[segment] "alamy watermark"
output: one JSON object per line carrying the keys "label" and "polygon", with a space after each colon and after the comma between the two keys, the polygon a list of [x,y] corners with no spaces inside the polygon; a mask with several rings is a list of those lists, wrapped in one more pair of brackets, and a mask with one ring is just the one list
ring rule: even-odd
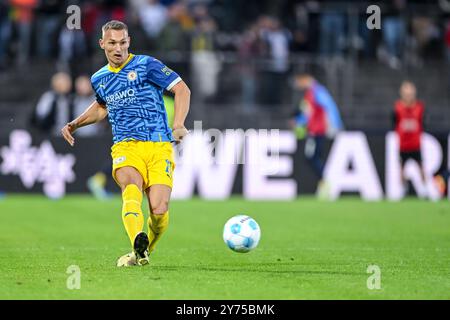
{"label": "alamy watermark", "polygon": [[381,10],[379,6],[377,5],[371,5],[367,7],[366,13],[371,15],[367,18],[366,23],[366,25],[369,30],[380,29],[381,29]]}
{"label": "alamy watermark", "polygon": [[281,134],[279,129],[232,129],[220,130],[215,128],[203,129],[202,125],[202,121],[194,121],[194,127],[182,142],[175,150],[177,158],[177,164],[192,165],[202,164],[202,166],[221,165],[235,165],[246,164],[264,168],[266,174],[277,174],[279,170],[280,153],[282,153],[283,146],[286,142]]}
{"label": "alamy watermark", "polygon": [[66,281],[66,285],[67,289],[72,290],[77,289],[81,289],[81,271],[79,266],[77,265],[71,265],[66,269],[66,274],[70,274],[69,275]]}
{"label": "alamy watermark", "polygon": [[[66,12],[68,16],[66,20],[66,25],[69,30],[81,29],[81,8],[77,5],[71,5],[67,7]],[[381,29],[381,8],[377,5],[371,5],[366,8],[366,13],[370,15],[366,21],[366,25],[369,30]],[[448,7],[450,11],[450,3],[445,0],[440,0],[442,8]]]}
{"label": "alamy watermark", "polygon": [[66,12],[69,15],[66,20],[66,27],[70,30],[80,30],[81,28],[81,8],[77,5],[71,5],[67,7]]}
{"label": "alamy watermark", "polygon": [[381,270],[379,266],[377,265],[369,265],[367,268],[366,273],[371,274],[368,278],[366,283],[369,290],[380,290],[381,288]]}

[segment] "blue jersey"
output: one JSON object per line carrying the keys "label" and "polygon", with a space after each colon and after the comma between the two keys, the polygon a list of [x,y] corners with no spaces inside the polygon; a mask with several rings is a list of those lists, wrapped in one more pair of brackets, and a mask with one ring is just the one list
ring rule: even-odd
{"label": "blue jersey", "polygon": [[121,67],[113,68],[108,64],[95,73],[91,78],[91,84],[96,94],[96,98],[99,103],[106,106],[108,113],[108,118],[112,127],[113,139],[114,143],[125,140],[152,141],[173,141],[172,132],[169,126],[163,100],[163,90],[169,90],[182,79],[177,74],[158,60],[150,56],[130,54],[127,60]]}

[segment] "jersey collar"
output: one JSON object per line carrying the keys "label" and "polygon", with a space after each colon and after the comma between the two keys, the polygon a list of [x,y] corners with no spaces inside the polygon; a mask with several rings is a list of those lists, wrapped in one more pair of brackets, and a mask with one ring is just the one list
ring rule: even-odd
{"label": "jersey collar", "polygon": [[114,73],[117,73],[121,71],[130,61],[134,56],[132,53],[130,53],[126,61],[120,66],[116,68],[112,67],[109,63],[108,66],[108,70]]}

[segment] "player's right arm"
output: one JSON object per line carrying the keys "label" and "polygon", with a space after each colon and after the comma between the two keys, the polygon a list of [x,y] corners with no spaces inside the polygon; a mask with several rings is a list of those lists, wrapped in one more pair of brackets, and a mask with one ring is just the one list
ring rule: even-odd
{"label": "player's right arm", "polygon": [[107,115],[107,110],[105,105],[101,104],[97,101],[94,101],[82,114],[72,121],[67,124],[61,129],[61,133],[66,141],[73,147],[75,140],[72,134],[79,128],[98,122],[104,119]]}

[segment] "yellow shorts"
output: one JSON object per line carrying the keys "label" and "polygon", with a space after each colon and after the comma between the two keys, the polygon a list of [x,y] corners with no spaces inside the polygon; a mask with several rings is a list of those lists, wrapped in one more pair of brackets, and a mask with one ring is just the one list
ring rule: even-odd
{"label": "yellow shorts", "polygon": [[173,171],[175,168],[173,148],[170,142],[136,141],[122,141],[113,145],[111,149],[111,154],[113,161],[112,176],[117,183],[116,174],[116,170],[122,167],[128,166],[133,167],[140,173],[143,178],[144,182],[143,186],[144,190],[155,184],[161,184],[166,185],[172,188],[173,182]]}

